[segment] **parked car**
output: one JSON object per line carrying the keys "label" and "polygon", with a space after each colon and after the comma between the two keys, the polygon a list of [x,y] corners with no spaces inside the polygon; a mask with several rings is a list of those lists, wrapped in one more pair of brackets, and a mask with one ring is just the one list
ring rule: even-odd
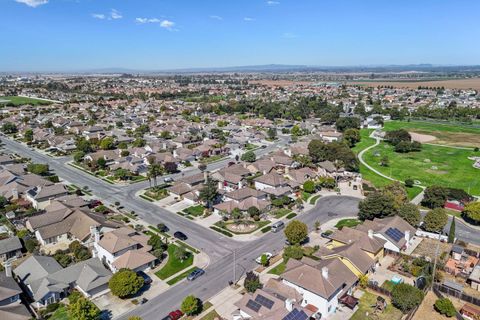
{"label": "parked car", "polygon": [[149,301],[148,300],[147,298],[142,298],[140,302],[140,304],[144,304]]}
{"label": "parked car", "polygon": [[[309,242],[309,237],[308,236],[298,244],[303,245]],[[287,245],[292,245],[287,238],[285,241],[286,246]]]}
{"label": "parked car", "polygon": [[175,180],[171,177],[165,177],[164,180],[165,183],[170,183],[174,181]]}
{"label": "parked car", "polygon": [[187,276],[187,280],[189,281],[192,281],[204,274],[206,272],[202,269],[197,269],[193,271]]}
{"label": "parked car", "polygon": [[188,238],[183,232],[179,231],[178,231],[174,233],[174,237],[180,240],[184,241],[188,239]]}
{"label": "parked car", "polygon": [[232,162],[228,162],[228,166],[231,167],[229,166],[235,165],[235,162],[231,161]]}
{"label": "parked car", "polygon": [[158,224],[157,227],[160,232],[164,232],[165,233],[169,231],[170,230],[166,225],[162,223],[163,224]]}
{"label": "parked car", "polygon": [[264,254],[267,258],[267,261],[270,260],[273,255],[273,254],[268,252],[264,252],[263,254],[258,257],[255,261],[257,262],[255,263],[261,264],[262,256],[264,256]]}
{"label": "parked car", "polygon": [[148,285],[152,283],[153,281],[150,276],[149,276],[145,273],[143,271],[140,271],[136,273],[144,279],[144,284]]}
{"label": "parked car", "polygon": [[176,320],[180,319],[183,315],[183,314],[180,310],[176,310],[169,313],[168,316],[165,317],[161,320]]}
{"label": "parked car", "polygon": [[261,148],[264,149],[268,147],[266,145],[262,145]]}

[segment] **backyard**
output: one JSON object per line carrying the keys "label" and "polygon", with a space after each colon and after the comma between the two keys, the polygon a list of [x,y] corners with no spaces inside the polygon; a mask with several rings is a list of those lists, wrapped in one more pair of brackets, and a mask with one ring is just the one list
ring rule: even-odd
{"label": "backyard", "polygon": [[358,309],[349,320],[364,320],[368,319],[383,320],[394,320],[401,319],[403,314],[399,309],[395,308],[387,298],[385,298],[387,302],[387,306],[383,312],[379,311],[375,313],[375,308],[377,297],[377,295],[367,291],[363,291],[365,292],[359,300]]}

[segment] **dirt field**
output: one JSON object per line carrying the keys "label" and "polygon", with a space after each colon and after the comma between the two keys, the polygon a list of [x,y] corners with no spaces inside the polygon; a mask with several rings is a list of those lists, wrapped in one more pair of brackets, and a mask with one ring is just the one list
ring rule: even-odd
{"label": "dirt field", "polygon": [[[426,320],[424,319],[433,320],[437,320],[452,319],[454,318],[449,318],[438,313],[434,308],[434,304],[438,297],[430,290],[425,297],[423,301],[413,318],[413,320]],[[464,304],[463,302],[457,299],[449,297],[452,302],[457,310],[460,310]]]}
{"label": "dirt field", "polygon": [[471,79],[446,80],[430,81],[404,81],[406,82],[398,81],[356,81],[348,82],[348,84],[358,85],[362,85],[375,87],[380,86],[391,86],[399,88],[405,88],[416,89],[420,86],[425,87],[443,87],[453,89],[473,89],[480,90],[480,78],[475,78]]}
{"label": "dirt field", "polygon": [[457,132],[435,131],[424,131],[421,129],[417,129],[413,130],[409,130],[413,140],[418,141],[422,143],[433,143],[437,144],[454,146],[471,147],[475,147],[480,146],[480,135],[476,134],[468,133]]}
{"label": "dirt field", "polygon": [[[420,256],[427,257],[432,261],[434,260],[436,249],[439,242],[437,240],[426,238],[424,238],[421,242],[415,249],[412,253],[413,256]],[[439,255],[443,252],[450,252],[452,247],[452,244],[444,243],[445,242],[440,242]]]}

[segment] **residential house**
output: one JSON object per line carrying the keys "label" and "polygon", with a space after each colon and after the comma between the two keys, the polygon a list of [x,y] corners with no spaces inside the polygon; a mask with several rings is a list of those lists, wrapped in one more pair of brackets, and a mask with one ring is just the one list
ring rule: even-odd
{"label": "residential house", "polygon": [[292,194],[291,182],[283,177],[283,176],[275,172],[271,172],[271,173],[257,177],[254,180],[255,189],[263,191],[273,196],[278,197]]}
{"label": "residential house", "polygon": [[227,192],[242,188],[244,186],[247,184],[246,178],[250,175],[250,171],[243,166],[239,164],[235,164],[221,169],[217,171],[212,174],[212,178],[218,181],[219,184],[218,188],[227,191]]}
{"label": "residential house", "polygon": [[4,239],[0,240],[0,263],[1,263],[13,258],[18,258],[22,256],[22,252],[21,251],[23,247],[18,237],[14,236],[15,237],[11,237]]}
{"label": "residential house", "polygon": [[67,296],[73,289],[76,289],[88,298],[93,298],[101,295],[109,291],[108,286],[108,282],[112,275],[110,271],[105,268],[100,260],[93,258],[77,263],[66,268],[62,268],[60,264],[52,257],[48,256],[39,256],[33,255],[17,267],[14,271],[15,277],[25,291],[34,301],[34,305],[38,308],[43,307],[61,300]]}
{"label": "residential house", "polygon": [[[19,286],[11,276],[11,270],[9,269],[4,272],[0,274],[0,319],[11,320],[28,320],[32,318],[32,316],[28,310],[25,305],[22,304],[20,297],[22,291]],[[9,265],[8,268],[12,268]]]}
{"label": "residential house", "polygon": [[43,209],[51,203],[51,201],[59,197],[68,196],[68,191],[64,184],[55,184],[51,185],[41,186],[36,186],[28,190],[25,194],[25,199],[31,202],[33,207],[40,210]]}
{"label": "residential house", "polygon": [[123,268],[127,268],[136,271],[145,271],[153,267],[157,263],[157,258],[150,253],[152,248],[148,243],[149,237],[139,233],[132,229],[124,227],[100,234],[100,231],[94,228],[95,238],[94,246],[95,254],[102,262],[109,266],[114,273]]}

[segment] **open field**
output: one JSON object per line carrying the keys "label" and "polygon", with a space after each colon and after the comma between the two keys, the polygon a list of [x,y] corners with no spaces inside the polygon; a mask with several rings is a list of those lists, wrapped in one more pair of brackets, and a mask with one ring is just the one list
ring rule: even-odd
{"label": "open field", "polygon": [[305,81],[301,81],[281,80],[253,80],[248,82],[250,83],[248,84],[255,84],[264,85],[272,87],[284,87],[300,85],[309,85],[313,83],[311,82]]}
{"label": "open field", "polygon": [[381,81],[352,81],[347,83],[350,85],[358,85],[375,87],[382,86],[391,86],[399,88],[403,88],[416,89],[420,86],[425,87],[443,87],[451,89],[473,89],[480,90],[480,78],[473,78],[471,79],[463,79],[441,80],[417,81],[412,81],[408,80],[402,81],[387,81],[389,80]]}
{"label": "open field", "polygon": [[3,97],[0,97],[0,105],[12,103],[13,105],[17,106],[30,104],[31,105],[47,105],[51,104],[51,102],[37,99],[23,97],[15,96],[7,96]]}
{"label": "open field", "polygon": [[480,147],[480,127],[469,125],[425,122],[423,121],[389,121],[385,123],[384,129],[387,131],[396,130],[402,128],[410,132],[422,135],[432,136],[436,138],[431,141],[424,141],[430,143],[455,146],[474,147]]}
{"label": "open field", "polygon": [[[393,147],[383,142],[376,147],[371,149],[364,154],[364,159],[368,164],[384,174],[399,180],[403,181],[408,178],[419,180],[421,184],[426,186],[433,185],[440,185],[464,189],[474,195],[480,195],[480,180],[473,177],[480,177],[480,170],[473,167],[473,161],[467,158],[471,156],[477,156],[480,154],[472,150],[468,150],[424,144],[421,152],[401,153],[394,152]],[[384,156],[388,156],[390,163],[389,167],[384,167],[380,166],[380,161]]]}

